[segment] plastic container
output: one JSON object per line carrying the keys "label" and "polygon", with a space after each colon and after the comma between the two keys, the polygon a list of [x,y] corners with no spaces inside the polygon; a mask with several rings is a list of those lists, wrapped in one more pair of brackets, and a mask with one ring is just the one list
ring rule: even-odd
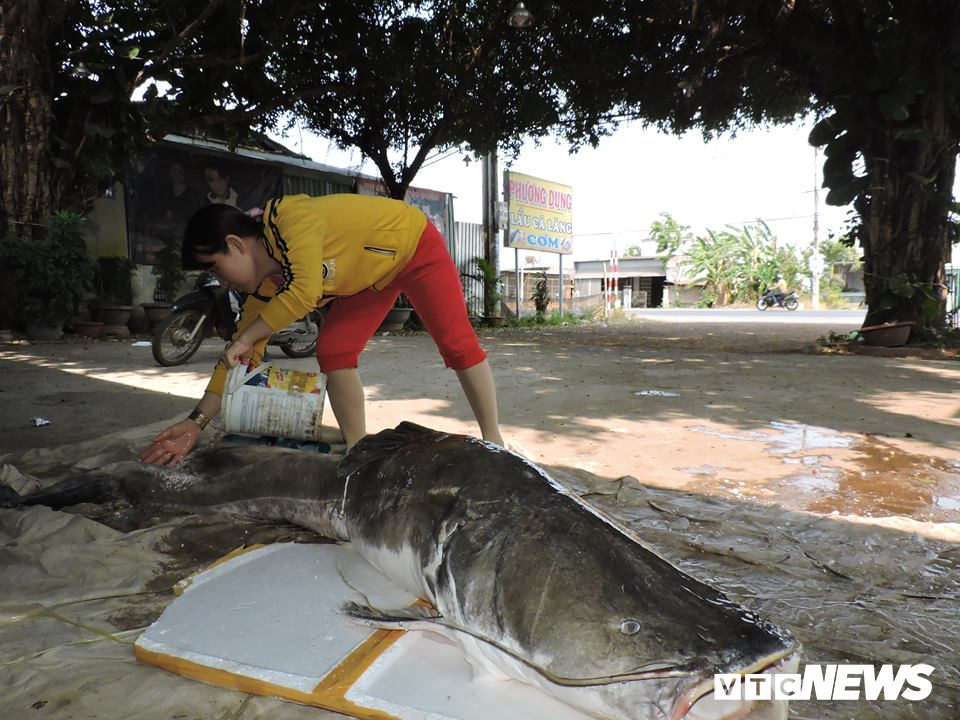
{"label": "plastic container", "polygon": [[318,441],[325,395],[326,379],[324,374],[272,367],[269,362],[251,369],[239,365],[229,371],[225,385],[221,413],[226,432],[253,435],[265,435],[297,440]]}

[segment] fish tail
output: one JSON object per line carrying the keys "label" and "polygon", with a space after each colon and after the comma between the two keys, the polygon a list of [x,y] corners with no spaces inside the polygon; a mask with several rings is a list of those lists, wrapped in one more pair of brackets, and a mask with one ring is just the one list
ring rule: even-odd
{"label": "fish tail", "polygon": [[0,486],[0,507],[6,508],[19,507],[22,503],[22,496],[11,488],[7,486]]}
{"label": "fish tail", "polygon": [[46,505],[54,510],[84,502],[96,503],[103,502],[108,493],[109,478],[100,474],[87,474],[68,478],[36,492],[25,495],[20,495],[7,486],[0,487],[0,507],[20,507],[38,505]]}

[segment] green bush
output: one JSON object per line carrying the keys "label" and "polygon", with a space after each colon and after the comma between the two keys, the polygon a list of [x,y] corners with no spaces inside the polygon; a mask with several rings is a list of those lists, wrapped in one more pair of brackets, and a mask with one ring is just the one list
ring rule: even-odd
{"label": "green bush", "polygon": [[103,304],[128,305],[132,303],[132,274],[137,266],[130,259],[118,256],[112,257],[100,257],[97,261],[97,268],[95,280],[95,289],[100,300]]}
{"label": "green bush", "polygon": [[174,302],[177,294],[185,281],[186,275],[183,269],[179,242],[171,239],[165,242],[163,246],[156,254],[157,264],[153,266],[151,273],[157,277],[156,287],[163,295],[167,302]]}
{"label": "green bush", "polygon": [[478,272],[473,274],[464,274],[464,276],[479,281],[483,287],[483,310],[485,317],[501,317],[501,303],[503,295],[502,281],[497,275],[493,265],[482,257],[477,257],[473,259]]}
{"label": "green bush", "polygon": [[0,259],[6,271],[10,273],[19,299],[19,320],[51,327],[61,325],[69,317],[76,314],[82,297],[92,286],[94,266],[86,246],[83,230],[85,218],[78,214],[64,211],[55,213],[48,227],[33,237],[20,233],[9,233],[0,240]]}

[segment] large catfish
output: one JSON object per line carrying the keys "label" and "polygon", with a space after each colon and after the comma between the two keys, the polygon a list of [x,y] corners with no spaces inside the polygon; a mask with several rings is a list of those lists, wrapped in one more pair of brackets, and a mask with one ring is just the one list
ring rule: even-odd
{"label": "large catfish", "polygon": [[[360,554],[398,585],[430,601],[430,611],[349,606],[343,610],[358,620],[383,627],[428,627],[459,639],[473,667],[536,684],[555,697],[595,717],[622,720],[717,720],[742,717],[752,709],[748,703],[712,699],[714,673],[754,673],[789,669],[798,659],[799,645],[788,632],[765,621],[660,558],[635,535],[559,485],[534,463],[488,443],[404,423],[359,442],[338,465],[327,456],[262,447],[223,447],[195,452],[175,471],[123,462],[96,474],[68,479],[28,497],[7,497],[7,504],[45,504],[57,507],[84,501],[124,500],[139,507],[196,512],[214,510],[295,523],[332,538],[354,543]],[[785,717],[785,704],[766,708],[764,717]]]}

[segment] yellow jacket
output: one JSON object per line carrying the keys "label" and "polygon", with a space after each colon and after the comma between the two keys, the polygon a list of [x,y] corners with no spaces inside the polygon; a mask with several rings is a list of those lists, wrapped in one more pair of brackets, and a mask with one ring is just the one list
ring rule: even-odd
{"label": "yellow jacket", "polygon": [[[247,297],[243,305],[238,331],[242,331],[259,316],[275,331],[304,316],[316,307],[324,296],[349,296],[367,289],[380,290],[391,282],[413,256],[428,219],[421,211],[401,201],[375,196],[352,194],[337,194],[317,197],[305,195],[285,196],[268,201],[264,210],[264,236],[268,252],[281,266],[281,282],[279,287],[269,278],[263,281],[256,293]],[[208,391],[222,395],[227,367],[220,361],[207,387]],[[266,343],[266,339],[254,347],[254,361],[259,362]]]}

